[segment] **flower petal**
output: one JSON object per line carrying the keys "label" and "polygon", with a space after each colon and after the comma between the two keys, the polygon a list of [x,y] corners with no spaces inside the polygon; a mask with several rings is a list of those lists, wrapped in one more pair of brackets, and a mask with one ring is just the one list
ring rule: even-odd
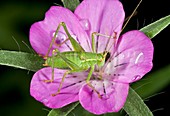
{"label": "flower petal", "polygon": [[[75,13],[79,18],[82,23],[87,25],[88,24],[89,24],[89,29],[86,29],[86,30],[90,37],[93,32],[96,32],[110,36],[113,36],[115,31],[117,33],[116,36],[118,37],[121,30],[122,25],[124,20],[124,16],[125,16],[122,4],[117,0],[85,0],[76,8]],[[97,52],[102,52],[104,51],[108,41],[109,41],[109,39],[105,37],[99,37],[96,41]],[[111,40],[109,45],[112,45],[113,43],[113,39]],[[84,23],[84,22],[88,22],[88,23]]]}
{"label": "flower petal", "polygon": [[116,81],[127,83],[130,83],[138,80],[142,78],[145,74],[151,70],[153,63],[152,65],[153,53],[153,45],[150,39],[143,33],[139,31],[135,30],[134,31],[130,31],[126,33],[119,38],[117,46],[117,50],[111,60],[111,62],[110,62],[105,70],[107,74],[111,74],[112,76],[112,80],[113,78],[115,82]]}
{"label": "flower petal", "polygon": [[[47,52],[50,45],[52,39],[57,28],[61,22],[67,23],[66,24],[66,25],[69,31],[73,38],[75,38],[86,51],[90,51],[89,43],[89,39],[86,33],[81,26],[77,18],[72,12],[65,8],[57,6],[52,6],[46,13],[45,18],[44,20],[33,24],[31,27],[30,32],[30,42],[32,46],[36,52],[42,55],[45,55]],[[57,38],[55,42],[55,43],[59,44],[63,42],[68,38],[63,28],[62,27],[59,31]],[[71,44],[70,41],[67,41],[66,43],[59,47],[54,44],[52,47],[52,49],[58,48],[61,52],[64,51],[69,51],[73,49]],[[50,54],[51,56],[51,53]]]}
{"label": "flower petal", "polygon": [[55,96],[53,96],[51,95],[57,93],[60,83],[64,73],[67,70],[63,70],[55,69],[55,73],[54,75],[55,77],[54,82],[50,83],[47,83],[43,81],[46,80],[50,80],[52,75],[52,69],[48,67],[49,68],[44,68],[35,73],[31,81],[30,90],[31,95],[37,100],[41,102],[46,106],[50,108],[60,108],[73,102],[78,101],[79,98],[78,97],[79,91],[82,86],[85,82],[83,81],[86,79],[87,75],[83,73],[79,73],[69,74],[66,76],[66,78],[62,84],[62,89],[61,87],[60,93]]}
{"label": "flower petal", "polygon": [[97,92],[93,91],[93,89],[87,85],[87,84],[83,86],[80,90],[79,96],[79,100],[82,106],[87,110],[92,113],[97,114],[102,114],[110,112],[117,112],[123,107],[126,100],[128,94],[129,84],[119,83],[111,82],[106,80],[104,81],[92,81],[92,84],[95,88],[100,94],[102,98],[99,98]]}

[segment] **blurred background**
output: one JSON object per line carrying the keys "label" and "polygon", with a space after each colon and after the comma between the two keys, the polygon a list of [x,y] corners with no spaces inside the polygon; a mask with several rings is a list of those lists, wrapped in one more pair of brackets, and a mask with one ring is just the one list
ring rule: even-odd
{"label": "blurred background", "polygon": [[[60,0],[24,0],[26,1],[18,0],[6,0],[4,1],[0,1],[0,49],[5,50],[21,51],[26,52],[30,52],[29,45],[30,47],[29,38],[29,31],[30,27],[33,23],[38,21],[43,20],[45,12],[53,5],[56,3],[62,5]],[[145,100],[145,102],[154,114],[155,115],[161,115],[168,116],[170,105],[168,104],[170,96],[169,94],[170,92],[170,59],[169,52],[170,48],[169,44],[170,40],[170,26],[166,27],[162,32],[152,39],[155,49],[153,62],[154,66],[151,72],[147,75],[141,81],[136,83],[132,85],[137,91]],[[46,116],[49,109],[44,106],[40,103],[36,101],[30,96],[29,91],[29,87],[30,81],[34,72],[28,72],[28,71],[5,66],[0,66],[0,115],[5,116]],[[144,0],[143,1],[139,8],[137,13],[130,21],[124,31],[139,29],[165,16],[170,15],[170,8],[167,1],[159,2],[152,0],[148,1]],[[130,15],[138,4],[139,0],[121,0],[122,4],[123,3],[126,14],[126,17]],[[15,40],[19,43],[19,48],[15,41]],[[146,90],[152,88],[151,92]],[[146,84],[149,79],[150,83]],[[139,87],[142,85],[144,87]]]}

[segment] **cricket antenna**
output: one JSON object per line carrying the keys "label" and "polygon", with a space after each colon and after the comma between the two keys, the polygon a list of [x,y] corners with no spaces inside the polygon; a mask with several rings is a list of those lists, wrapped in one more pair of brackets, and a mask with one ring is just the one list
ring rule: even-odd
{"label": "cricket antenna", "polygon": [[140,5],[142,1],[143,0],[140,0],[140,1],[132,13],[129,17],[125,24],[124,25],[120,33],[122,32],[129,22],[132,17],[136,12],[136,11]]}
{"label": "cricket antenna", "polygon": [[[128,18],[121,31],[120,30],[120,35],[124,29],[125,28],[132,17],[133,16],[136,14],[136,11],[140,5],[142,1],[143,0],[140,0],[136,7]],[[112,38],[114,39],[114,42],[109,48],[108,51],[110,51],[110,49],[111,49],[113,45],[116,45],[114,43],[116,42],[117,36],[116,37],[117,33],[115,31],[114,33],[113,31],[114,35],[109,37],[109,39]],[[106,45],[105,50],[106,51],[108,47],[108,45],[110,41],[108,41]],[[125,20],[126,20],[126,19],[125,18]]]}
{"label": "cricket antenna", "polygon": [[[120,35],[121,33],[127,25],[132,17],[133,16],[136,14],[136,11],[140,5],[142,1],[143,0],[140,0],[136,7],[131,14],[122,28],[121,32],[120,30]],[[110,51],[110,49],[111,49],[114,44],[115,46],[114,42],[115,43],[117,38],[116,34],[118,33],[114,32],[114,37],[113,35],[114,43],[109,47],[108,51]],[[108,46],[109,41],[107,44]],[[110,38],[112,38],[111,36]],[[107,48],[107,47],[106,46],[106,48]]]}
{"label": "cricket antenna", "polygon": [[[120,35],[124,29],[125,28],[132,17],[136,12],[136,11],[140,5],[142,1],[143,0],[140,0],[136,7],[133,11],[131,15],[130,15],[128,19],[124,25],[121,31],[120,30]],[[110,52],[107,52],[111,50],[110,49],[115,45],[114,43],[116,43],[117,35],[116,37],[117,33],[115,31],[114,33],[115,35],[114,36],[110,36],[109,39],[113,38],[114,39],[113,44],[109,47],[108,51],[105,52],[108,53]],[[106,64],[102,67],[101,71],[102,69],[103,71],[109,62],[109,60],[107,59],[111,59],[113,57],[113,53],[112,56],[110,53],[108,56],[109,58],[106,59]],[[104,48],[107,49],[108,45],[109,42],[108,42],[106,47]],[[107,55],[108,54],[106,54],[106,55]]]}

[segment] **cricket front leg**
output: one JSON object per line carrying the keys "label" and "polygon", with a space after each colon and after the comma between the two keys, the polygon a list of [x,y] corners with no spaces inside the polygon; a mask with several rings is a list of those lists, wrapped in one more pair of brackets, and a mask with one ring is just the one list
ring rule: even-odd
{"label": "cricket front leg", "polygon": [[60,29],[62,25],[63,24],[59,24],[56,30],[52,39],[50,43],[50,45],[46,54],[44,57],[44,59],[47,59],[49,55],[51,49],[54,43]]}
{"label": "cricket front leg", "polygon": [[92,90],[96,92],[99,98],[102,98],[100,94],[93,86],[92,84],[91,86],[90,79],[94,70],[95,66],[92,66],[89,73],[87,78],[86,81],[87,85],[92,88]]}
{"label": "cricket front leg", "polygon": [[[79,51],[84,52],[84,48],[83,50],[82,46],[79,45],[79,44],[70,34],[65,23],[63,22],[61,22],[58,26],[50,43],[50,45],[46,54],[44,57],[44,59],[47,59],[49,55],[51,49],[53,45],[54,44],[58,46],[60,46],[65,43],[66,43],[69,39],[71,43],[73,48],[74,48],[75,51]],[[58,34],[61,27],[62,26],[65,32],[68,37],[68,38],[61,43],[60,44],[56,44],[55,41],[56,38]]]}

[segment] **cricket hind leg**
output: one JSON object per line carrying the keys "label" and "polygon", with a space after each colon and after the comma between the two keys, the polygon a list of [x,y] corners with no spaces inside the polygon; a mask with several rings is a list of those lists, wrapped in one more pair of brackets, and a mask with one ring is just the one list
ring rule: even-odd
{"label": "cricket hind leg", "polygon": [[69,39],[67,37],[67,39],[63,41],[63,42],[59,44],[55,43],[55,45],[59,47],[68,41]]}
{"label": "cricket hind leg", "polygon": [[90,82],[90,79],[94,70],[95,66],[92,66],[89,73],[87,78],[86,81],[87,85],[95,92],[96,92],[99,98],[102,98],[100,94]]}
{"label": "cricket hind leg", "polygon": [[62,26],[68,38],[61,43],[59,44],[55,43],[55,45],[60,46],[65,43],[66,43],[69,39],[71,43],[73,48],[74,48],[75,51],[84,51],[84,50],[70,34],[65,23],[63,22],[61,22],[58,26],[51,41],[50,45],[46,54],[44,57],[44,59],[47,59],[49,55],[51,49],[53,45],[58,34],[61,27]]}
{"label": "cricket hind leg", "polygon": [[[53,45],[54,44],[55,44],[55,41],[60,29],[62,25],[62,23],[60,23],[57,28],[52,39],[50,43],[50,45],[46,54],[44,57],[44,59],[47,59],[49,55],[51,49]],[[68,39],[65,40],[65,41],[59,44],[57,44],[55,45],[60,46],[65,43]],[[66,32],[66,34],[67,34],[67,33]]]}

